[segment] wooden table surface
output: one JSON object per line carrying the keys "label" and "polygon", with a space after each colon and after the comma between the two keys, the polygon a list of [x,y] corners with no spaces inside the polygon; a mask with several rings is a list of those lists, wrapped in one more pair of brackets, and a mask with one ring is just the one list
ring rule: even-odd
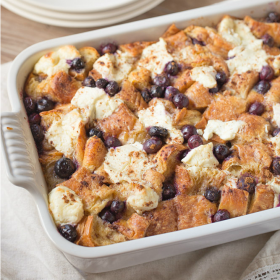
{"label": "wooden table surface", "polygon": [[[22,17],[9,11],[3,7],[1,7],[1,15],[2,13],[1,22],[2,29],[1,52],[1,64],[12,60],[23,50],[29,46],[38,42],[59,37],[97,29],[95,28],[68,28],[52,26],[35,22]],[[165,0],[165,1],[153,9],[139,16],[125,22],[129,22],[167,14],[200,7],[213,4],[222,1],[220,0]]]}

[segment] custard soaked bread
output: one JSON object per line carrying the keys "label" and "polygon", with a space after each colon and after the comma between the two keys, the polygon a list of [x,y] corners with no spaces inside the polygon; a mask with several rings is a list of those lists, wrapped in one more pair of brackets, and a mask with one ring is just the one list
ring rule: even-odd
{"label": "custard soaked bread", "polygon": [[59,232],[68,240],[82,246],[94,247],[107,245],[209,224],[280,206],[280,15],[270,12],[266,19],[254,19],[249,16],[240,19],[225,15],[215,28],[191,25],[182,30],[172,24],[158,41],[128,42],[119,46],[113,43],[101,45],[99,51],[92,47],[77,49],[73,46],[63,46],[46,54],[38,60],[26,79],[24,102],[33,136],[38,149],[39,158],[48,187],[49,197],[49,208]]}

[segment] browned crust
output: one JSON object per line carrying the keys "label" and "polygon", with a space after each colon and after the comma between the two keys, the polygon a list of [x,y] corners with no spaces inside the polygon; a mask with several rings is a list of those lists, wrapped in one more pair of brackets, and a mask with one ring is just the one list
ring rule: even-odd
{"label": "browned crust", "polygon": [[166,179],[170,177],[174,173],[176,165],[181,162],[180,161],[179,154],[184,150],[187,148],[183,145],[179,144],[168,144],[170,145],[166,145],[159,150],[156,155],[153,161],[153,162],[157,164],[157,171],[165,176]]}
{"label": "browned crust", "polygon": [[156,43],[155,41],[149,42],[143,41],[139,41],[141,42],[135,42],[127,44],[121,45],[119,47],[120,50],[124,52],[127,52],[134,57],[139,57],[142,53],[143,49],[151,45],[152,44]]}
{"label": "browned crust", "polygon": [[269,186],[265,185],[258,185],[256,188],[255,193],[252,198],[248,213],[253,213],[273,208],[274,202],[274,194],[273,190],[270,189]]}
{"label": "browned crust", "polygon": [[101,139],[95,136],[89,139],[86,143],[85,149],[83,162],[83,166],[92,172],[96,169],[101,166],[105,158],[107,151],[106,147]]}
{"label": "browned crust", "polygon": [[157,208],[149,212],[144,213],[144,214],[150,222],[150,224],[146,232],[146,236],[151,236],[165,233],[172,232],[177,230],[177,221],[178,217],[176,209],[174,204],[174,200],[168,200],[159,203]]}
{"label": "browned crust", "polygon": [[120,92],[116,95],[117,97],[124,101],[128,108],[133,112],[137,112],[141,110],[145,109],[149,106],[147,104],[142,97],[141,93],[132,85],[132,83],[127,80],[124,80],[122,84],[122,88]]}
{"label": "browned crust", "polygon": [[177,33],[181,31],[181,30],[177,28],[175,24],[174,23],[170,26],[169,27],[161,37],[164,38],[166,38],[176,34]]}
{"label": "browned crust", "polygon": [[178,230],[186,229],[211,223],[212,221],[211,217],[217,212],[217,208],[216,204],[212,203],[203,196],[199,195],[191,196],[181,194],[176,196],[174,200],[175,204],[178,214]]}
{"label": "browned crust", "polygon": [[232,96],[225,97],[220,95],[218,95],[215,99],[208,107],[204,113],[203,115],[206,119],[215,120],[227,121],[236,120],[242,113],[246,112],[247,106],[247,102],[243,99],[238,97]]}
{"label": "browned crust", "polygon": [[186,91],[186,95],[189,99],[189,108],[199,110],[204,109],[214,100],[212,95],[213,94],[209,93],[209,89],[204,87],[203,85],[197,82],[196,82]]}
{"label": "browned crust", "polygon": [[247,212],[248,207],[249,203],[249,193],[246,191],[239,189],[230,188],[229,186],[225,186],[222,191],[220,205],[219,204],[219,209],[227,210],[230,214],[230,218],[232,218],[245,215]]}
{"label": "browned crust", "polygon": [[117,230],[125,236],[130,240],[137,239],[144,237],[146,233],[146,231],[149,225],[149,221],[144,217],[135,213],[127,220],[119,220],[113,223],[113,228]]}

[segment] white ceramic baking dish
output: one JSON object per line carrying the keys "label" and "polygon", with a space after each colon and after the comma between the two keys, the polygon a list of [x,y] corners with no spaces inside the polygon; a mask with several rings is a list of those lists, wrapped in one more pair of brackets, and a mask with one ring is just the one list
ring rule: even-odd
{"label": "white ceramic baking dish", "polygon": [[159,17],[112,27],[99,30],[51,40],[34,45],[19,54],[12,64],[8,77],[8,92],[12,107],[12,112],[2,114],[2,152],[6,166],[9,180],[15,185],[25,188],[33,195],[43,227],[49,237],[59,250],[63,252],[68,260],[77,268],[86,272],[96,273],[119,269],[192,251],[263,233],[280,229],[280,208],[276,208],[217,223],[141,239],[102,247],[90,248],[75,245],[65,240],[58,232],[48,211],[46,186],[38,159],[36,148],[32,138],[23,104],[21,100],[23,85],[28,74],[41,55],[62,45],[71,44],[80,47],[89,45],[97,47],[101,43],[111,40],[120,43],[125,43],[142,40],[153,40],[159,37],[170,24],[174,23],[182,29],[191,24],[208,25],[216,25],[222,15],[227,14],[238,17],[249,15],[255,17],[265,16],[268,11],[280,11],[280,1],[254,0],[240,1],[229,1],[202,8]]}

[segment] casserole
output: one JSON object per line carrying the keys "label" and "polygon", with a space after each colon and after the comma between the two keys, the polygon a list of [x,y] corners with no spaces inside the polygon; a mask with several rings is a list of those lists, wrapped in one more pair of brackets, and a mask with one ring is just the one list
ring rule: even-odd
{"label": "casserole", "polygon": [[226,221],[216,224],[211,224],[200,227],[161,235],[103,247],[91,248],[86,248],[69,243],[59,235],[48,210],[46,185],[42,173],[38,159],[36,148],[33,141],[22,102],[20,101],[21,93],[27,73],[29,73],[36,61],[46,52],[66,44],[72,44],[78,47],[82,47],[86,45],[98,46],[109,38],[120,43],[126,42],[129,37],[131,41],[140,40],[152,40],[160,35],[171,24],[175,22],[179,28],[192,24],[211,25],[216,24],[223,14],[240,17],[251,15],[255,17],[262,17],[269,11],[280,11],[280,1],[269,1],[259,0],[243,2],[237,1],[223,3],[213,6],[137,22],[52,40],[35,45],[22,52],[15,60],[10,70],[8,78],[8,90],[13,112],[2,115],[2,148],[10,181],[16,185],[23,187],[30,191],[36,202],[43,227],[52,241],[65,255],[68,260],[79,269],[88,272],[104,272],[155,260],[223,243],[274,230],[280,229],[280,210],[276,208]]}

